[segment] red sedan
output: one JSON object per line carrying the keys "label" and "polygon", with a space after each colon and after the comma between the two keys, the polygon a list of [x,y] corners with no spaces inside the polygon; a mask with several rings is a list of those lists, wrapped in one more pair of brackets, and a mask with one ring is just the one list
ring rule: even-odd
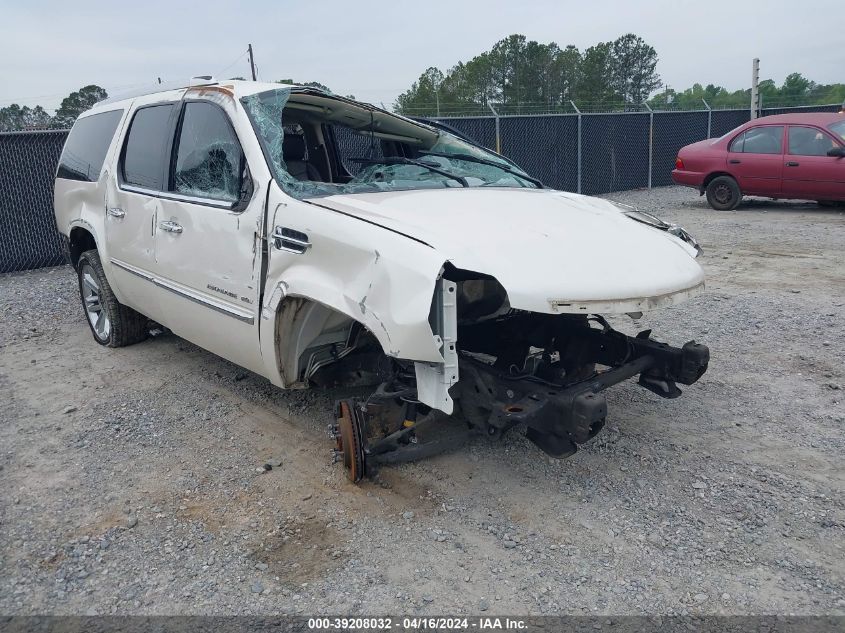
{"label": "red sedan", "polygon": [[733,130],[720,138],[701,141],[684,147],[679,152],[671,178],[678,184],[693,187],[706,194],[709,205],[718,210],[732,210],[740,203],[743,194],[776,198],[816,200],[823,204],[845,201],[845,113],[808,113],[776,115],[755,119]]}

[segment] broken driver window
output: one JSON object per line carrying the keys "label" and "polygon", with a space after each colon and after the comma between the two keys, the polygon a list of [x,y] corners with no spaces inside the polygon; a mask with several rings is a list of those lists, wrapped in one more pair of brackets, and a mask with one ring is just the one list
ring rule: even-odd
{"label": "broken driver window", "polygon": [[236,136],[223,111],[213,104],[200,102],[188,102],[185,106],[180,133],[172,182],[172,190],[181,194],[231,202],[237,201],[240,195],[243,154]]}

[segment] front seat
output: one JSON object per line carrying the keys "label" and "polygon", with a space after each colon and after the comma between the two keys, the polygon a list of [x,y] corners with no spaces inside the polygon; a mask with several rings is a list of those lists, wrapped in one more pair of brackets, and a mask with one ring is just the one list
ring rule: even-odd
{"label": "front seat", "polygon": [[296,134],[297,135],[285,135],[283,142],[283,157],[288,173],[297,180],[304,181],[318,181],[321,179],[318,171],[313,165],[308,162],[306,154],[306,144],[304,136]]}

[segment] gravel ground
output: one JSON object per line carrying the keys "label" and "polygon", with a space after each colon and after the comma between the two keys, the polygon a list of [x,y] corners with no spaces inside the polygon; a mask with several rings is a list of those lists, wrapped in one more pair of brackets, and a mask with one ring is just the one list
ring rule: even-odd
{"label": "gravel ground", "polygon": [[[667,189],[609,195],[686,226],[703,244],[708,291],[688,303],[647,315],[638,323],[615,319],[629,333],[651,326],[658,338],[677,345],[694,338],[711,346],[710,371],[678,400],[665,401],[629,382],[608,391],[610,415],[604,432],[570,460],[549,460],[517,431],[498,443],[479,439],[460,452],[383,471],[380,481],[353,486],[330,460],[325,428],[336,392],[282,392],[263,380],[170,334],[114,351],[94,344],[83,318],[72,271],[64,267],[0,276],[0,614],[356,614],[369,613],[650,614],[845,613],[845,504],[842,459],[845,437],[843,338],[845,334],[845,214],[808,204],[761,202],[746,204],[733,212],[712,212],[692,190]],[[269,473],[255,471],[270,458],[282,462]]]}

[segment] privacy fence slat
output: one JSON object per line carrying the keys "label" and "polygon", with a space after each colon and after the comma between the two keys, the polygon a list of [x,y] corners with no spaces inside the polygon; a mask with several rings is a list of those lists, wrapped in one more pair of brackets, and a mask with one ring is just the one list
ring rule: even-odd
{"label": "privacy fence slat", "polygon": [[53,209],[53,182],[60,154],[68,131],[41,131],[37,132],[0,134],[0,273],[57,265],[65,262],[64,246],[56,227]]}

